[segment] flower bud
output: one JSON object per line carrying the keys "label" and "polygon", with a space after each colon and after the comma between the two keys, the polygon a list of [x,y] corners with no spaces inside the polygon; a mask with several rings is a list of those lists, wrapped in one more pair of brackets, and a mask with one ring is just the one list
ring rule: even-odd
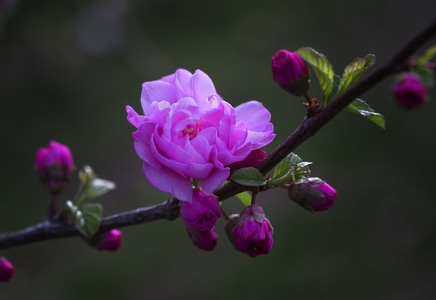
{"label": "flower bud", "polygon": [[187,232],[195,246],[196,246],[200,249],[208,251],[212,251],[215,247],[217,244],[218,236],[214,228],[208,229],[210,230],[200,232],[191,230],[187,227]]}
{"label": "flower bud", "polygon": [[397,79],[393,86],[392,91],[397,103],[403,108],[409,110],[418,107],[425,102],[426,98],[426,90],[424,84],[418,75],[411,73],[402,73]]}
{"label": "flower bud", "polygon": [[193,192],[192,202],[182,201],[180,212],[182,220],[186,227],[193,231],[197,231],[201,232],[210,230],[214,227],[217,220],[221,215],[221,212],[217,197],[213,194],[207,195],[200,189],[195,189]]}
{"label": "flower bud", "polygon": [[249,255],[252,257],[262,254],[266,254],[271,251],[273,243],[273,229],[262,207],[256,204],[247,207],[242,211],[240,216],[237,220],[236,225],[233,230],[234,241],[236,249]]}
{"label": "flower bud", "polygon": [[251,151],[249,155],[243,160],[235,163],[234,165],[236,170],[237,169],[249,167],[255,167],[261,162],[265,159],[266,155],[265,151],[261,149],[257,149],[252,151]]}
{"label": "flower bud", "polygon": [[41,148],[36,152],[35,161],[35,166],[39,177],[44,187],[52,194],[56,195],[63,191],[69,181],[72,172],[74,168],[74,165],[70,149],[66,146],[60,143],[51,140],[47,148]]}
{"label": "flower bud", "polygon": [[0,281],[7,281],[11,279],[14,275],[15,273],[13,264],[5,258],[1,256],[0,261]]}
{"label": "flower bud", "polygon": [[279,84],[282,88],[293,95],[297,96],[301,96],[307,93],[309,89],[309,74],[308,69],[305,63],[299,54],[295,52],[291,52],[287,50],[283,49],[278,51],[272,58],[271,64],[272,68],[272,73],[274,81]]}
{"label": "flower bud", "polygon": [[288,194],[291,200],[292,200],[300,205],[304,208],[310,211],[321,211],[329,209],[333,205],[336,198],[336,190],[327,183],[319,178],[315,177],[311,177],[306,179],[300,183],[292,184],[289,188]]}
{"label": "flower bud", "polygon": [[93,243],[97,249],[102,250],[116,251],[121,246],[122,234],[120,230],[116,229],[112,229],[100,235],[93,239]]}

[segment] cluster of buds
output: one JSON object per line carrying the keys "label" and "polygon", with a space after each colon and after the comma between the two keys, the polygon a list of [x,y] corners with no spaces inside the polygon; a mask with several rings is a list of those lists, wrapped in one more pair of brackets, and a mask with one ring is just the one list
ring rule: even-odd
{"label": "cluster of buds", "polygon": [[418,107],[422,105],[426,100],[426,88],[421,78],[417,74],[410,72],[405,72],[398,75],[396,79],[392,88],[393,95],[395,99],[399,106],[405,109],[410,110]]}
{"label": "cluster of buds", "polygon": [[214,249],[217,243],[218,236],[215,230],[215,224],[217,220],[221,215],[221,212],[218,200],[219,200],[214,194],[206,195],[200,188],[196,188],[193,192],[192,202],[183,201],[181,205],[180,212],[181,218],[187,229],[188,234],[196,247],[208,251],[210,251]]}

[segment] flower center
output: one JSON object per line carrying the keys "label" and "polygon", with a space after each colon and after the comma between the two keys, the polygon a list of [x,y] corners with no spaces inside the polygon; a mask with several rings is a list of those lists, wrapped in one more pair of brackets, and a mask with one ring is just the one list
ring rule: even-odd
{"label": "flower center", "polygon": [[205,120],[200,120],[200,121],[194,124],[189,124],[181,131],[182,135],[188,135],[190,140],[191,140],[197,136],[199,131],[200,131],[199,127],[204,121]]}

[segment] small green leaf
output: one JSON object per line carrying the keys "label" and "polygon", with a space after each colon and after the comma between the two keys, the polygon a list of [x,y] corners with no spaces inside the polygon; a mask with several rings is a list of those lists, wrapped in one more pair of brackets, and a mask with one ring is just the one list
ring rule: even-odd
{"label": "small green leaf", "polygon": [[97,203],[87,203],[80,209],[81,215],[75,221],[75,227],[81,232],[84,237],[89,239],[94,236],[97,232],[100,226],[102,217],[102,208],[101,204]]}
{"label": "small green leaf", "polygon": [[418,64],[422,64],[426,63],[431,60],[433,59],[433,58],[436,54],[436,45],[434,45],[426,50],[423,55],[420,56],[416,62]]}
{"label": "small green leaf", "polygon": [[248,192],[244,191],[236,195],[237,198],[246,206],[250,206],[252,198]]}
{"label": "small green leaf", "polygon": [[89,197],[94,198],[98,196],[102,195],[110,191],[111,190],[115,189],[116,185],[113,182],[99,178],[95,178],[92,182],[90,191],[89,192]]}
{"label": "small green leaf", "polygon": [[331,93],[333,89],[334,81],[334,71],[332,66],[326,57],[326,56],[309,47],[299,48],[296,52],[313,68],[313,69],[319,81],[322,90],[324,95],[324,99],[327,99]]}
{"label": "small green leaf", "polygon": [[247,167],[249,168],[243,168],[236,170],[230,178],[232,180],[239,184],[246,186],[264,186],[266,183],[265,178],[264,180],[263,175],[258,169],[251,167]]}
{"label": "small green leaf", "polygon": [[385,121],[384,116],[380,114],[375,112],[364,100],[357,98],[351,103],[346,107],[346,110],[360,115],[366,118],[375,124],[383,129],[385,129]]}
{"label": "small green leaf", "polygon": [[281,177],[286,176],[286,174],[290,172],[292,166],[303,161],[298,155],[292,152],[286,156],[282,161],[278,163],[274,169],[272,179],[276,179]]}
{"label": "small green leaf", "polygon": [[411,67],[411,71],[412,71],[418,75],[422,80],[426,88],[431,88],[434,84],[434,73],[433,69],[422,64],[416,64]]}
{"label": "small green leaf", "polygon": [[323,108],[324,107],[334,99],[337,94],[341,81],[341,77],[335,74],[334,76],[333,85],[332,91],[330,93],[325,100],[323,104]]}
{"label": "small green leaf", "polygon": [[340,85],[338,89],[337,96],[343,93],[350,88],[352,84],[358,80],[368,69],[370,67],[374,64],[375,60],[375,56],[373,54],[369,54],[363,58],[357,58],[351,63],[345,67]]}
{"label": "small green leaf", "polygon": [[113,182],[96,177],[96,175],[90,166],[85,166],[79,173],[79,178],[81,182],[80,188],[78,193],[76,197],[77,201],[76,202],[79,206],[85,203],[94,198],[102,195],[106,193],[111,190],[115,189],[116,186]]}

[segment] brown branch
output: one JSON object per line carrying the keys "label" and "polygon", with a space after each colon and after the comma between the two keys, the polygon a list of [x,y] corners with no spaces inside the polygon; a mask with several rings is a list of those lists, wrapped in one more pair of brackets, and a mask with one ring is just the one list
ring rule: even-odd
{"label": "brown branch", "polygon": [[[346,92],[314,116],[303,120],[295,131],[273,151],[269,155],[257,168],[264,174],[268,172],[291,152],[308,139],[313,136],[325,125],[356,98],[396,71],[398,67],[404,64],[415,51],[426,43],[436,32],[436,17],[429,25],[417,34],[393,55],[389,60],[358,82]],[[99,233],[114,228],[119,228],[162,219],[174,220],[179,214],[179,202],[170,199],[160,204],[112,215],[103,219]],[[75,236],[81,235],[73,226],[55,222],[45,221],[34,226],[18,231],[0,235],[0,249],[8,248],[39,241]],[[231,182],[214,192],[222,201],[244,190],[244,188],[236,183]]]}

